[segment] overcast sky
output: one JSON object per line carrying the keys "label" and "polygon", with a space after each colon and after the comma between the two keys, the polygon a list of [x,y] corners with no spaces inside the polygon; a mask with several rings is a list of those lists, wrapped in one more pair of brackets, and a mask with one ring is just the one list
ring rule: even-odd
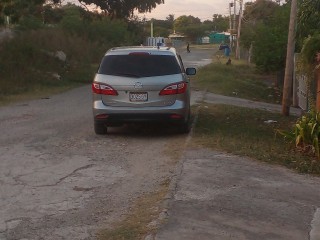
{"label": "overcast sky", "polygon": [[[165,3],[157,6],[151,13],[139,14],[139,16],[146,16],[146,18],[164,19],[170,14],[174,14],[175,18],[177,18],[182,15],[191,15],[200,18],[202,21],[207,20],[212,20],[213,14],[229,15],[229,2],[233,2],[233,0],[165,0]],[[250,2],[255,0],[244,0],[244,2]]]}
{"label": "overcast sky", "polygon": [[[157,19],[165,19],[170,14],[174,14],[175,19],[182,15],[191,15],[197,17],[201,19],[201,21],[208,20],[212,20],[213,14],[220,14],[225,16],[229,16],[229,3],[235,0],[164,0],[166,3],[157,6],[151,13],[139,14],[139,16],[144,16],[148,19],[154,18]],[[237,0],[236,3],[237,7],[236,8],[236,13],[239,14],[239,0]],[[249,2],[254,2],[257,0],[243,0],[244,3]],[[281,5],[286,0],[280,0]],[[271,0],[275,2],[277,0]],[[233,15],[233,8],[232,13]]]}
{"label": "overcast sky", "polygon": [[[229,15],[229,9],[228,11],[229,2],[233,2],[235,0],[164,0],[166,3],[158,5],[155,9],[153,9],[151,13],[147,13],[141,14],[135,13],[140,17],[144,17],[144,16],[148,19],[154,18],[157,19],[161,19],[165,20],[169,14],[173,14],[175,17],[175,19],[182,15],[191,15],[200,18],[202,21],[207,20],[212,20],[213,14]],[[77,0],[64,0],[64,2],[70,2],[77,3]],[[256,0],[244,0],[244,2],[250,2]]]}
{"label": "overcast sky", "polygon": [[[157,19],[161,19],[165,20],[168,15],[173,14],[175,19],[182,15],[191,15],[197,17],[201,19],[201,21],[208,20],[212,20],[213,14],[220,14],[225,16],[229,16],[229,3],[235,0],[163,0],[166,2],[163,4],[157,5],[157,8],[153,9],[151,13],[147,13],[141,14],[135,13],[141,18],[145,17],[148,19],[154,18]],[[237,0],[237,6],[236,11],[238,15],[239,12],[239,0]],[[244,3],[249,2],[254,2],[257,0],[244,0]],[[63,0],[69,2],[77,2],[77,0]],[[286,0],[281,0],[282,3]],[[273,0],[271,1],[277,1]],[[233,14],[233,8],[232,11]]]}

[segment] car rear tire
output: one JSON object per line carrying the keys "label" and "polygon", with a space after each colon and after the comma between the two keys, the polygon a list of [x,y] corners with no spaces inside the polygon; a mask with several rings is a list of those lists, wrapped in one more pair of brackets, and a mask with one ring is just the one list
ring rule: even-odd
{"label": "car rear tire", "polygon": [[179,132],[183,134],[188,134],[190,132],[191,128],[191,116],[190,112],[189,112],[187,120],[180,125],[180,127]]}
{"label": "car rear tire", "polygon": [[96,134],[101,135],[107,134],[107,127],[104,123],[100,123],[94,122],[94,130]]}

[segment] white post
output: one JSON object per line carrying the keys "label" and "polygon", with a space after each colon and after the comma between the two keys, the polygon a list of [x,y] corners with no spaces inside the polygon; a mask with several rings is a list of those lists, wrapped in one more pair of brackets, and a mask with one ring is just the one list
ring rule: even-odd
{"label": "white post", "polygon": [[151,36],[153,39],[153,21],[151,19]]}

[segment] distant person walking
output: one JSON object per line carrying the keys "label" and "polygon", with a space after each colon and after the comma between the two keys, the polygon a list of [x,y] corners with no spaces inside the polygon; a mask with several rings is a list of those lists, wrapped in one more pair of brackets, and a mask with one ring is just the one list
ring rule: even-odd
{"label": "distant person walking", "polygon": [[190,46],[188,41],[187,44],[187,52],[190,53]]}

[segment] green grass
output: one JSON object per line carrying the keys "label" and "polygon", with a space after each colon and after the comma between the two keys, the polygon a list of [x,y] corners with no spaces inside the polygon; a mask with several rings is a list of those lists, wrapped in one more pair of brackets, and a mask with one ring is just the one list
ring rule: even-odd
{"label": "green grass", "polygon": [[[272,113],[265,111],[225,105],[211,105],[205,104],[206,107],[202,106],[199,111],[199,117],[194,132],[193,144],[200,146],[204,146],[216,150],[223,151],[241,156],[245,156],[270,163],[283,165],[291,169],[294,169],[301,173],[305,173],[320,174],[320,162],[313,156],[308,156],[297,151],[292,144],[285,142],[282,136],[276,134],[278,129],[289,130],[296,120],[296,117],[286,117],[276,113]],[[264,123],[268,120],[273,120],[278,122],[271,124]]]}
{"label": "green grass", "polygon": [[195,87],[202,89],[207,89],[208,92],[229,96],[232,96],[257,101],[261,101],[273,103],[279,103],[281,99],[281,94],[278,88],[274,87],[273,84],[275,81],[275,76],[257,73],[255,68],[242,61],[234,60],[233,58],[231,66],[224,63],[228,60],[224,57],[218,59],[216,54],[214,58],[213,63],[204,67],[199,70],[195,79],[193,82]]}
{"label": "green grass", "polygon": [[[294,143],[285,141],[282,135],[276,134],[277,130],[290,131],[298,118],[296,117],[286,117],[276,113],[272,113],[265,111],[225,105],[212,105],[203,103],[199,113],[198,120],[194,132],[194,144],[242,156],[247,156],[254,159],[274,164],[279,164],[302,173],[320,174],[320,161],[313,155],[309,153],[304,153],[295,147]],[[257,72],[253,65],[249,65],[245,62],[232,59],[232,66],[224,64],[227,59],[218,53],[214,56],[213,63],[204,67],[199,69],[196,79],[193,79],[193,87],[213,93],[264,102],[277,103],[281,102],[281,94],[279,89],[273,86],[276,78],[275,75],[268,74],[264,74]],[[274,120],[278,122],[274,124],[267,124],[263,122],[267,120]]]}

